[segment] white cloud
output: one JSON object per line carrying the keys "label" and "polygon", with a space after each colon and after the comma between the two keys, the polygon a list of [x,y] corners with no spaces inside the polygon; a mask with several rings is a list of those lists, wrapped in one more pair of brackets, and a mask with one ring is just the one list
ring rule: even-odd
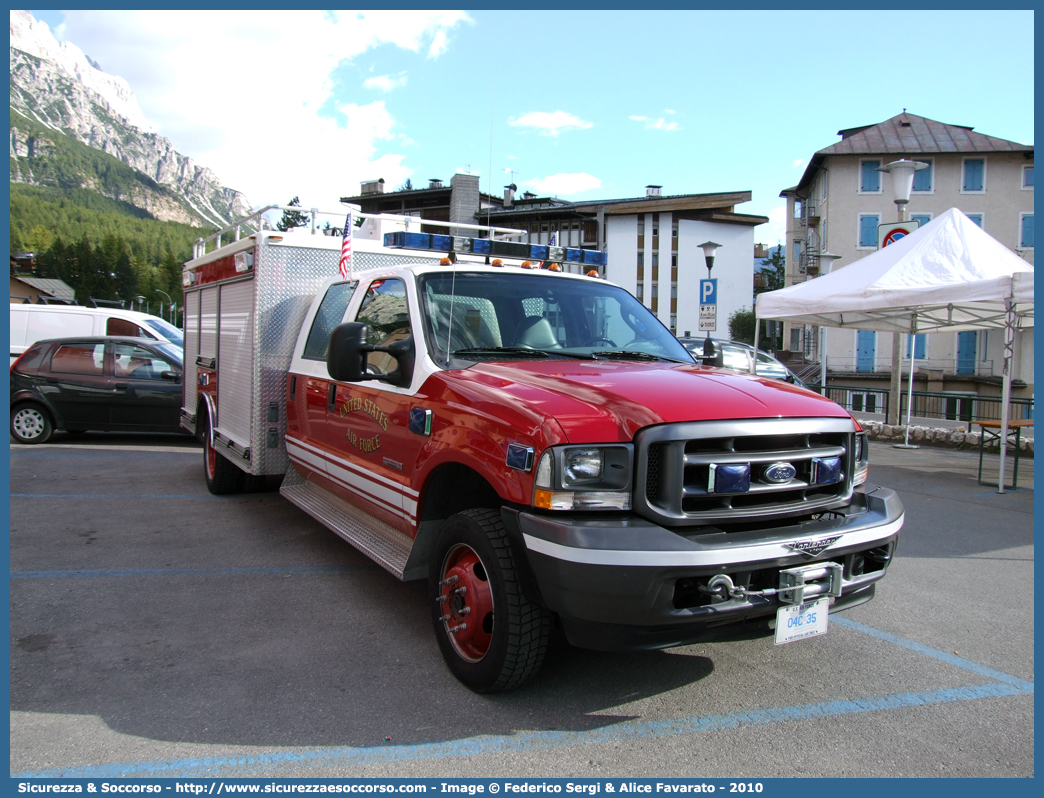
{"label": "white cloud", "polygon": [[[336,120],[323,115],[333,94],[332,71],[370,49],[387,44],[424,56],[436,57],[451,46],[453,31],[473,21],[462,11],[251,11],[247,20],[242,11],[73,11],[65,12],[63,36],[102,62],[107,72],[127,78],[145,114],[176,149],[214,171],[225,185],[243,191],[254,205],[283,202],[298,194],[304,204],[337,211],[339,196],[357,194],[360,180],[383,176],[389,185],[401,183],[412,171],[403,162],[406,155],[386,150],[409,143],[382,102],[343,105]],[[219,42],[221,46],[204,46],[205,42]]]}
{"label": "white cloud", "polygon": [[[672,132],[680,129],[678,122],[668,122],[662,117],[655,120],[652,120],[645,116],[633,115],[628,118],[638,122],[643,122],[646,130],[662,130]],[[667,110],[667,113],[674,113],[673,111]]]}
{"label": "white cloud", "polygon": [[405,72],[401,72],[397,75],[382,75],[369,78],[364,81],[364,86],[369,89],[376,89],[387,93],[396,88],[406,85],[407,81],[407,76]]}
{"label": "white cloud", "polygon": [[799,168],[804,169],[807,163],[807,161],[803,159],[796,159],[792,164],[792,169]]}
{"label": "white cloud", "polygon": [[665,109],[665,113],[668,114],[672,114],[670,115],[676,114],[676,111],[672,109]]}
{"label": "white cloud", "polygon": [[584,173],[559,173],[547,177],[526,181],[523,186],[532,187],[540,194],[560,196],[569,196],[588,191],[601,188],[602,184],[601,180],[591,175]]}
{"label": "white cloud", "polygon": [[536,129],[543,135],[556,136],[564,130],[581,129],[587,129],[593,127],[592,123],[586,122],[571,114],[559,110],[552,113],[546,112],[534,112],[526,114],[516,119],[509,120],[510,125],[518,127],[528,127]]}

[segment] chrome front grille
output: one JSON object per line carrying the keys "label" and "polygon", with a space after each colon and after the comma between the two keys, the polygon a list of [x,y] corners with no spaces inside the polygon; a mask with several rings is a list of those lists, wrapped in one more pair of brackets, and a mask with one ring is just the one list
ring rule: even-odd
{"label": "chrome front grille", "polygon": [[[848,418],[692,422],[659,426],[644,430],[636,437],[637,465],[636,484],[646,488],[636,496],[635,509],[650,520],[669,526],[719,524],[756,518],[802,515],[847,503],[852,493],[854,423]],[[715,492],[710,470],[735,465],[749,473],[749,487],[735,492]],[[839,457],[841,472],[839,481],[828,484],[816,484],[816,471],[825,463],[833,463]],[[794,476],[784,481],[772,481],[765,472],[776,463],[792,467]]]}

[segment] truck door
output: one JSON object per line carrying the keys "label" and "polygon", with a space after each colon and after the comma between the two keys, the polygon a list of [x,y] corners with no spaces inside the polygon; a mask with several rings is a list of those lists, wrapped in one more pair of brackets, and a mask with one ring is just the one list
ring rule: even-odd
{"label": "truck door", "polygon": [[[411,534],[416,514],[416,494],[409,488],[417,452],[424,438],[408,431],[410,409],[414,403],[413,398],[397,391],[386,383],[374,380],[357,383],[329,383],[323,437],[324,448],[339,452],[344,464],[327,461],[327,474],[346,491],[346,498],[370,511],[381,510],[385,521]],[[383,279],[370,282],[355,320],[367,324],[370,344],[386,345],[413,335],[405,283],[400,279]],[[396,359],[384,353],[370,353],[366,369],[372,374],[388,374],[399,368]]]}

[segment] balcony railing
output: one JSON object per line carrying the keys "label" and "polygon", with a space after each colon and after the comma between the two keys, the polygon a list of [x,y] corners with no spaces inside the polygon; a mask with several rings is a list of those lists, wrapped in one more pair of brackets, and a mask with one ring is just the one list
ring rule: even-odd
{"label": "balcony railing", "polygon": [[[969,423],[987,420],[1000,421],[1002,398],[998,396],[985,396],[972,393],[913,391],[913,418],[942,419]],[[888,415],[889,389],[869,388],[827,384],[827,397],[851,412],[874,413]],[[1009,402],[1009,419],[1014,420],[1033,419],[1033,398],[1011,398]],[[905,421],[908,396],[905,389],[900,398],[900,418]],[[807,386],[812,390],[821,392],[817,383]]]}

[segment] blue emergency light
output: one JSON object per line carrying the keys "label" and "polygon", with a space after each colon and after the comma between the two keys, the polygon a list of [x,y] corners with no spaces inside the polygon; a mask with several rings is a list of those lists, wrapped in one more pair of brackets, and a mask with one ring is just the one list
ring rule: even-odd
{"label": "blue emergency light", "polygon": [[457,252],[525,260],[561,262],[603,267],[607,265],[606,253],[596,250],[562,247],[483,238],[472,238],[437,234],[404,232],[400,231],[384,234],[384,247],[444,252]]}

